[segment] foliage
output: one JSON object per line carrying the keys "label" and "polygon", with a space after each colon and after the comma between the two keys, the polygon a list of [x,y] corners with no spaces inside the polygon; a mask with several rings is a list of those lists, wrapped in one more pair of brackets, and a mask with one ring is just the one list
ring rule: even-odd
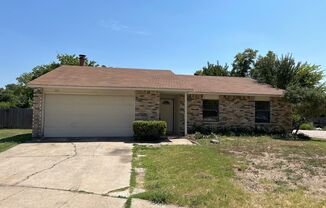
{"label": "foliage", "polygon": [[248,127],[241,128],[239,127],[223,127],[213,126],[215,127],[200,125],[193,125],[189,131],[190,134],[194,134],[198,132],[199,133],[205,135],[217,134],[220,135],[241,136],[250,136],[267,135],[265,134],[274,135],[283,135],[289,133],[285,130],[287,129],[277,128],[270,129],[268,128],[262,128],[258,126],[254,128]]}
{"label": "foliage", "polygon": [[226,63],[224,66],[220,65],[218,61],[217,62],[216,64],[212,64],[208,62],[207,61],[207,66],[205,66],[200,70],[196,71],[194,75],[209,76],[229,76],[230,72],[228,70],[228,66]]}
{"label": "foliage", "polygon": [[[27,87],[27,83],[53,70],[61,65],[79,65],[79,58],[76,54],[71,55],[65,54],[57,54],[57,61],[54,61],[48,64],[42,65],[37,66],[33,68],[31,72],[25,73],[17,77],[17,84],[10,84],[6,85],[5,89],[0,89],[0,102],[9,102],[13,106],[24,108],[30,107],[32,104],[33,90]],[[95,67],[100,66],[94,61],[85,60],[85,66],[91,66]]]}
{"label": "foliage", "polygon": [[255,68],[251,70],[251,77],[257,80],[258,82],[272,84],[274,87],[277,80],[275,75],[277,71],[277,64],[278,60],[277,56],[274,52],[270,51],[265,55],[267,56],[259,56],[255,64]]}
{"label": "foliage", "polygon": [[234,58],[234,60],[232,64],[232,67],[231,76],[242,77],[246,77],[250,75],[251,68],[252,69],[253,69],[258,51],[248,48],[241,53],[238,53]]}
{"label": "foliage", "polygon": [[313,88],[304,88],[297,85],[292,86],[288,87],[285,93],[285,97],[289,102],[293,104],[294,108],[293,107],[294,115],[294,120],[296,132],[297,133],[301,124],[305,122],[310,121],[314,118],[326,113],[326,91],[325,87],[321,86]]}
{"label": "foliage", "polygon": [[0,108],[8,109],[9,108],[15,107],[13,103],[7,102],[0,102]]}
{"label": "foliage", "polygon": [[270,51],[264,56],[259,56],[255,64],[255,68],[251,72],[251,77],[255,79],[260,82],[269,84],[273,86],[281,89],[285,89],[291,85],[295,85],[306,88],[313,88],[319,84],[323,77],[323,73],[320,67],[321,66],[308,64],[307,62],[303,64],[300,62],[296,63],[295,59],[289,54],[278,58],[274,52]]}
{"label": "foliage", "polygon": [[293,114],[294,126],[297,133],[301,124],[321,115],[325,113],[326,107],[325,89],[322,83],[323,73],[320,66],[306,63],[296,62],[292,56],[288,54],[279,58],[270,50],[265,56],[259,56],[255,64],[255,68],[251,72],[252,77],[260,82],[269,84],[275,87],[280,88],[285,90],[285,97],[287,101],[293,104]]}
{"label": "foliage", "polygon": [[134,135],[135,139],[140,140],[153,140],[158,139],[166,134],[167,127],[167,123],[164,121],[152,120],[148,121],[138,120],[133,122],[133,127]]}
{"label": "foliage", "polygon": [[314,130],[315,128],[312,122],[307,122],[309,123],[304,123],[300,125],[299,129],[304,130]]}
{"label": "foliage", "polygon": [[275,87],[283,89],[285,89],[294,81],[296,74],[299,69],[301,65],[301,63],[296,63],[294,58],[290,55],[286,55],[279,58],[281,59],[277,61],[276,70],[276,80]]}
{"label": "foliage", "polygon": [[320,66],[318,65],[313,65],[306,63],[305,63],[301,65],[297,71],[294,77],[293,84],[304,88],[313,88],[320,85],[321,81],[322,80],[324,75],[322,70]]}

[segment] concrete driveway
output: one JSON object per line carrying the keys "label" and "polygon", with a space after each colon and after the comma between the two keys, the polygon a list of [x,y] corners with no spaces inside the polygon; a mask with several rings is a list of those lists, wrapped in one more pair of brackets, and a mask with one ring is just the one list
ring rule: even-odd
{"label": "concrete driveway", "polygon": [[93,207],[101,208],[104,207],[123,207],[126,200],[116,196],[116,191],[120,191],[128,188],[129,184],[131,167],[131,154],[132,144],[116,141],[110,142],[75,142],[71,143],[67,142],[57,143],[31,143],[21,144],[0,154],[0,207],[36,208],[40,207],[55,208],[80,207],[78,208]]}
{"label": "concrete driveway", "polygon": [[317,138],[322,140],[326,140],[326,131],[318,130],[299,130],[299,133],[302,133],[308,136],[313,138]]}

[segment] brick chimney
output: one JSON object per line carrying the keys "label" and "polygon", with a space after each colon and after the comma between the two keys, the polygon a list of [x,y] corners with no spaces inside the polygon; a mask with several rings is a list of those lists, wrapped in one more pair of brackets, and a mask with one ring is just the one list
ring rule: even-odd
{"label": "brick chimney", "polygon": [[84,66],[86,58],[86,55],[80,54],[79,57],[80,66]]}

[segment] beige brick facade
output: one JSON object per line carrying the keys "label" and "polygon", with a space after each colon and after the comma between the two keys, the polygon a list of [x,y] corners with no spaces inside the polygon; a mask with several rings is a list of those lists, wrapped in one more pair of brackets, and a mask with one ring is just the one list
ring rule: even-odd
{"label": "beige brick facade", "polygon": [[219,119],[218,126],[228,129],[242,129],[253,130],[255,126],[255,106],[254,97],[246,96],[219,96]]}
{"label": "beige brick facade", "polygon": [[138,120],[158,120],[159,118],[160,95],[160,93],[156,91],[136,91],[135,98],[135,119]]}
{"label": "beige brick facade", "polygon": [[[206,122],[203,120],[202,109],[202,103],[203,95],[188,95],[188,128],[189,132],[194,126],[200,126],[226,130],[231,129],[238,129],[250,131],[261,130],[268,132],[273,132],[290,131],[292,127],[292,112],[291,105],[283,100],[282,98],[271,98],[271,119],[270,123],[264,124],[255,124],[255,97],[251,96],[219,96],[219,122]],[[179,100],[180,110],[179,131],[181,135],[184,131],[184,97],[182,94],[180,101]]]}
{"label": "beige brick facade", "polygon": [[292,109],[291,104],[286,102],[281,98],[271,98],[271,122],[268,124],[256,124],[256,129],[261,129],[265,131],[276,131],[276,132],[284,130],[291,130],[292,126]]}
{"label": "beige brick facade", "polygon": [[[204,96],[199,94],[187,96],[187,115],[188,119],[187,123],[189,132],[193,126],[199,126],[210,127],[218,129],[239,129],[252,130],[277,131],[291,130],[292,124],[292,112],[291,105],[287,103],[281,98],[270,98],[271,104],[271,121],[267,124],[255,124],[255,97],[249,96],[226,96],[228,95],[219,96],[219,122],[205,122],[203,119],[202,105]],[[156,91],[135,91],[135,120],[158,120],[160,116],[160,92]],[[33,137],[43,137],[43,104],[44,94],[41,88],[34,89],[33,112]],[[174,119],[175,125],[178,129],[174,133],[184,134],[184,114],[185,110],[184,101],[184,94],[174,95],[176,104],[175,107],[176,115]]]}
{"label": "beige brick facade", "polygon": [[42,124],[43,118],[43,98],[44,100],[43,89],[41,88],[35,88],[33,94],[34,95],[33,100],[33,112],[32,131],[32,136],[35,137],[42,137],[43,135],[43,128]]}

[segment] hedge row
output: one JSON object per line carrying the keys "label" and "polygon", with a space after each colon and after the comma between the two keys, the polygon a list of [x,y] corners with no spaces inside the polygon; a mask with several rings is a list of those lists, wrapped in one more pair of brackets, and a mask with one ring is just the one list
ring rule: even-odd
{"label": "hedge row", "polygon": [[164,121],[152,120],[150,121],[138,120],[133,122],[133,126],[134,138],[138,140],[154,140],[158,139],[162,136],[166,135],[167,125],[168,124]]}

